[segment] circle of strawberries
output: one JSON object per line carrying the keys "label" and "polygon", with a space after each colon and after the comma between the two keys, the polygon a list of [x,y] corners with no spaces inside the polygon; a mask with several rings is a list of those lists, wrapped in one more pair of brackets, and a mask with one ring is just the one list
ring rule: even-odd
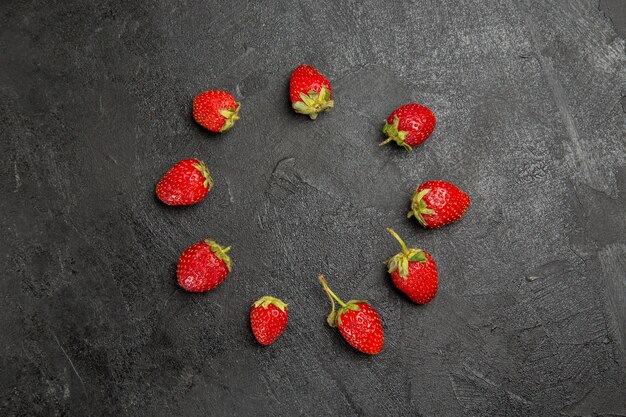
{"label": "circle of strawberries", "polygon": [[[337,328],[347,343],[360,352],[371,355],[381,353],[384,343],[384,331],[380,314],[365,300],[342,301],[329,287],[324,277],[320,275],[319,279],[331,303],[331,311],[327,318],[328,325]],[[409,248],[394,230],[386,229],[401,245],[401,251],[386,261],[392,283],[414,303],[427,304],[435,298],[438,288],[438,271],[433,257],[423,249]],[[180,256],[177,269],[178,286],[189,292],[203,292],[211,290],[223,282],[232,269],[232,261],[228,254],[230,247],[224,247],[213,240],[207,239],[189,246]],[[469,196],[453,184],[442,180],[426,181],[418,186],[411,198],[411,208],[406,217],[415,217],[424,228],[437,228],[455,222],[461,218],[471,204]],[[178,206],[196,204],[204,199],[214,184],[209,170],[201,160],[187,159],[174,164],[156,185],[156,195],[165,205]],[[386,138],[381,145],[393,142],[409,151],[429,138],[436,127],[436,118],[432,110],[422,104],[408,103],[394,110],[386,119],[382,131]],[[294,111],[315,120],[320,113],[330,111],[334,106],[332,86],[328,79],[313,66],[301,65],[291,73],[289,97]],[[218,89],[199,93],[193,100],[193,118],[201,126],[212,132],[223,133],[231,129],[239,118],[240,105],[230,93]],[[275,297],[267,295],[260,298],[252,305],[249,318],[252,332],[259,344],[265,346],[272,344],[286,329],[289,314],[287,304]]]}

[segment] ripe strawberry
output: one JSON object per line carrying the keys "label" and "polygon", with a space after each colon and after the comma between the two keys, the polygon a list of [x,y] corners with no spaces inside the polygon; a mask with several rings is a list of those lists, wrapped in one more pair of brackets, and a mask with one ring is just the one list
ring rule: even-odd
{"label": "ripe strawberry", "polygon": [[409,297],[414,302],[420,304],[425,304],[431,301],[435,297],[438,287],[438,273],[436,265],[431,255],[421,249],[411,248],[409,249],[401,238],[391,229],[387,227],[387,231],[401,244],[402,251],[391,258],[387,261],[388,271],[391,275],[392,280],[395,286]]}
{"label": "ripe strawberry", "polygon": [[419,186],[412,197],[411,210],[407,215],[409,218],[413,216],[426,228],[437,228],[455,222],[463,215],[470,205],[470,197],[451,183],[439,180],[425,182]]}
{"label": "ripe strawberry", "polygon": [[250,321],[253,334],[259,343],[263,345],[269,345],[283,333],[288,321],[288,313],[287,304],[279,299],[269,296],[263,296],[253,304],[250,313]]}
{"label": "ripe strawberry", "polygon": [[428,107],[418,104],[411,103],[402,106],[393,111],[388,117],[382,131],[388,138],[380,146],[384,145],[394,140],[398,145],[402,146],[408,151],[412,151],[412,147],[424,142],[432,133],[436,124],[436,118],[434,114]]}
{"label": "ripe strawberry", "polygon": [[202,92],[195,97],[193,103],[193,116],[196,122],[212,132],[224,132],[230,129],[239,118],[238,113],[240,106],[231,94],[225,91],[215,90]]}
{"label": "ripe strawberry", "polygon": [[231,269],[231,260],[227,253],[231,247],[223,248],[213,240],[207,240],[196,243],[183,252],[178,261],[177,276],[179,285],[186,290],[192,292],[203,292],[214,288],[224,280]]}
{"label": "ripe strawberry", "polygon": [[317,117],[318,113],[329,110],[335,105],[332,99],[332,89],[330,83],[316,68],[306,65],[302,65],[293,70],[290,80],[290,99],[294,110],[298,113],[307,115],[314,121]]}
{"label": "ripe strawberry", "polygon": [[195,159],[189,159],[183,160],[174,165],[161,179],[156,186],[156,192],[159,199],[164,203],[168,205],[189,205],[197,203],[203,199],[214,185],[209,171],[203,162]]}
{"label": "ripe strawberry", "polygon": [[[332,304],[332,310],[327,319],[327,323],[332,327],[338,327],[341,334],[346,341],[353,347],[361,352],[368,354],[377,354],[381,352],[384,342],[384,332],[379,314],[369,305],[367,301],[355,300],[351,300],[346,303],[342,302],[330,289],[327,284],[324,277],[320,275],[319,279],[323,286]],[[338,311],[335,311],[335,299],[341,307]]]}

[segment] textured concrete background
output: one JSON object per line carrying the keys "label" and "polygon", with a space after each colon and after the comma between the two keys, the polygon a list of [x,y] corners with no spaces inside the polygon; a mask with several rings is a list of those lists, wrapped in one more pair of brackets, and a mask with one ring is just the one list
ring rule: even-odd
{"label": "textured concrete background", "polygon": [[[626,416],[626,123],[626,64],[623,35],[625,30],[624,1],[413,1],[384,6],[370,1],[255,2],[113,0],[99,2],[5,1],[0,9],[1,190],[0,416],[240,416],[263,415],[288,416]],[[384,352],[375,358],[358,354],[324,323],[329,304],[316,278],[321,271],[341,296],[367,299],[382,313],[387,337]],[[392,226],[409,242],[431,252],[439,264],[441,285],[436,300],[423,308],[412,304],[389,284],[382,261],[399,249],[384,227]],[[438,178],[452,180],[472,196],[472,206],[463,221],[439,231],[426,231],[405,217],[411,193],[419,181]],[[233,247],[234,271],[218,289],[203,295],[185,294],[175,283],[175,261],[187,246],[209,236]],[[173,162],[189,156],[204,159],[214,174],[216,186],[204,202],[189,208],[165,208],[154,196],[154,184]],[[411,100],[428,104],[440,121],[432,138],[411,155],[395,147],[379,148],[381,122],[392,109]],[[287,98],[288,74],[300,63],[316,64],[333,82],[337,107],[314,122],[291,112]],[[242,102],[242,120],[225,136],[210,135],[191,122],[191,98],[208,88],[227,88]],[[259,348],[248,329],[249,304],[268,292],[291,304],[291,321],[285,334],[270,349]]]}

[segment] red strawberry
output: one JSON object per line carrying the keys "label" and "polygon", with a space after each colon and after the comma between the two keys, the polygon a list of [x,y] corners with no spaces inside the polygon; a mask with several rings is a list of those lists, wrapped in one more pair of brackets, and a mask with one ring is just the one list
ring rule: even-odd
{"label": "red strawberry", "polygon": [[463,215],[470,205],[470,197],[451,183],[439,180],[425,182],[419,186],[412,197],[411,210],[407,215],[409,218],[413,216],[426,228],[437,228],[456,221]]}
{"label": "red strawberry", "polygon": [[316,68],[306,65],[301,65],[294,70],[290,79],[290,99],[294,110],[298,113],[307,115],[314,121],[317,117],[318,113],[329,110],[335,105],[332,99],[332,89],[330,83]]}
{"label": "red strawberry", "polygon": [[227,253],[231,247],[223,248],[215,242],[209,239],[196,243],[183,252],[178,261],[177,277],[179,285],[186,290],[192,292],[203,292],[214,288],[224,280],[231,269],[231,260]]}
{"label": "red strawberry", "polygon": [[404,293],[414,302],[420,304],[425,304],[431,301],[435,297],[438,287],[438,273],[436,265],[430,254],[420,249],[408,248],[401,238],[391,229],[387,227],[387,231],[401,244],[402,251],[391,258],[387,261],[388,271],[391,275],[392,280],[395,286]]}
{"label": "red strawberry", "polygon": [[418,104],[411,103],[402,106],[393,111],[388,117],[382,131],[388,138],[380,145],[384,145],[394,140],[398,145],[403,146],[407,151],[412,151],[412,147],[424,142],[432,133],[436,124],[436,118],[434,114],[428,107]]}
{"label": "red strawberry", "polygon": [[203,162],[195,159],[189,159],[183,160],[174,165],[161,179],[156,186],[156,192],[159,199],[164,203],[168,205],[189,205],[197,203],[203,199],[214,185],[209,171]]}
{"label": "red strawberry", "polygon": [[[368,354],[377,354],[381,352],[384,342],[384,332],[379,314],[365,301],[355,300],[351,300],[346,303],[342,302],[330,289],[327,284],[324,277],[320,276],[319,278],[332,304],[332,310],[327,319],[328,324],[332,327],[338,327],[341,334],[346,341],[353,347],[361,352]],[[337,312],[335,309],[335,299],[341,307]]]}
{"label": "red strawberry", "polygon": [[200,125],[213,132],[224,132],[228,130],[233,126],[235,121],[239,119],[238,112],[240,108],[240,104],[236,102],[233,96],[225,91],[213,90],[203,92],[195,97],[193,103],[193,117]]}
{"label": "red strawberry", "polygon": [[269,296],[264,296],[255,302],[252,307],[250,313],[250,321],[253,334],[259,343],[263,345],[269,345],[283,333],[288,321],[288,313],[287,304],[279,299]]}

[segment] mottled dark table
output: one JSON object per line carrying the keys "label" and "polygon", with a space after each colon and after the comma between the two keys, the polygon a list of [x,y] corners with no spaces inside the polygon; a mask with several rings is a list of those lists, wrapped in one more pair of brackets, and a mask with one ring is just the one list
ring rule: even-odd
{"label": "mottled dark table", "polygon": [[[626,77],[624,1],[416,1],[379,3],[367,1],[80,1],[4,1],[0,7],[0,135],[1,141],[0,416],[626,416]],[[377,358],[358,354],[324,323],[329,305],[316,277],[324,272],[339,295],[367,299],[383,314],[387,346]],[[440,268],[440,291],[435,301],[424,307],[413,305],[391,286],[382,261],[399,249],[384,229],[388,226],[434,255]],[[438,178],[452,180],[472,196],[472,206],[463,221],[444,229],[427,232],[405,217],[411,192],[419,181]],[[229,279],[209,294],[190,295],[176,287],[176,259],[187,246],[209,236],[233,247],[234,269]],[[154,184],[173,162],[186,157],[201,157],[211,168],[217,186],[203,203],[187,208],[167,208],[155,199]],[[431,139],[411,155],[393,146],[379,148],[381,121],[394,107],[412,100],[429,105],[438,116],[438,127]],[[314,122],[292,113],[287,100],[288,75],[300,62],[316,65],[332,80],[337,107]],[[242,104],[242,118],[230,133],[219,137],[202,130],[190,119],[191,98],[210,87],[231,90]],[[248,306],[266,292],[291,303],[289,330],[272,347],[259,348],[248,329]]]}

